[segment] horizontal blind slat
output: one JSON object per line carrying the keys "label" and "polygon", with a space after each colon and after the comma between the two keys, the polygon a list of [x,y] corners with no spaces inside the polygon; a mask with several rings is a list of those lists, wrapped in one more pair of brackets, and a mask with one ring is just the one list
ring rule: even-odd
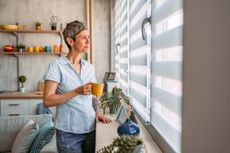
{"label": "horizontal blind slat", "polygon": [[147,54],[143,54],[145,55],[139,55],[141,56],[134,57],[130,59],[130,65],[143,66],[147,65]]}
{"label": "horizontal blind slat", "polygon": [[130,34],[130,43],[131,45],[136,43],[138,41],[143,41],[144,42],[142,37],[142,33],[141,29],[139,29],[134,33]]}
{"label": "horizontal blind slat", "polygon": [[173,79],[177,80],[181,80],[181,69],[182,63],[180,62],[154,62],[153,65],[154,75],[156,75],[164,77]]}
{"label": "horizontal blind slat", "polygon": [[139,93],[141,92],[136,91],[136,89],[132,87],[130,89],[130,96],[131,94],[133,98],[134,97],[141,105],[145,107],[146,105],[146,96],[141,94]]}
{"label": "horizontal blind slat", "polygon": [[144,14],[140,14],[142,15],[140,16],[133,21],[134,22],[130,24],[130,34],[132,34],[136,32],[141,29],[141,25],[143,21],[147,16],[147,13],[142,13]]}
{"label": "horizontal blind slat", "polygon": [[154,111],[152,111],[152,116],[151,123],[153,123],[154,127],[158,130],[165,139],[173,148],[176,152],[181,152],[178,149],[181,147],[177,147],[181,145],[181,141],[180,140],[181,136],[181,132],[176,129],[172,126],[163,118],[158,113]]}
{"label": "horizontal blind slat", "polygon": [[133,57],[140,56],[146,54],[148,54],[150,51],[150,47],[146,46],[142,46],[139,48],[137,48],[131,51],[130,52],[130,57],[132,58]]}
{"label": "horizontal blind slat", "polygon": [[182,45],[182,26],[178,26],[180,27],[177,27],[161,34],[159,35],[154,35],[153,38],[153,49],[156,50],[167,48],[175,46],[179,46]]}
{"label": "horizontal blind slat", "polygon": [[140,48],[140,47],[147,46],[147,42],[145,41],[135,41],[134,43],[130,44],[130,51]]}
{"label": "horizontal blind slat", "polygon": [[182,8],[182,0],[167,0],[163,5],[158,8],[154,9],[153,10],[152,16],[153,20],[154,25],[155,24],[159,22],[165,18],[172,14],[178,10]]}
{"label": "horizontal blind slat", "polygon": [[146,122],[149,121],[150,121],[150,113],[146,108],[146,107],[141,104],[133,97],[132,96],[132,100],[131,103],[134,108],[138,113]]}
{"label": "horizontal blind slat", "polygon": [[130,6],[131,4],[130,9],[130,18],[134,18],[132,17],[135,16],[135,15],[147,1],[148,0],[136,0],[133,2],[130,1]]}
{"label": "horizontal blind slat", "polygon": [[147,84],[147,76],[142,74],[132,73],[130,71],[129,75],[130,73],[130,78],[129,79],[133,81],[143,85],[143,86],[147,86],[146,82]]}
{"label": "horizontal blind slat", "polygon": [[172,111],[178,115],[180,116],[181,114],[181,97],[173,94],[162,89],[157,87],[154,87],[153,90],[154,95],[154,99],[155,99],[165,107]]}
{"label": "horizontal blind slat", "polygon": [[130,27],[132,30],[133,26],[134,26],[138,24],[139,22],[140,24],[140,20],[141,18],[144,19],[142,18],[147,17],[147,11],[146,13],[147,7],[147,3],[144,3],[143,7],[142,5],[141,7],[138,11],[133,13],[134,14],[130,16]]}
{"label": "horizontal blind slat", "polygon": [[127,32],[127,24],[125,23],[123,23],[120,28],[120,36],[122,36],[126,34]]}
{"label": "horizontal blind slat", "polygon": [[144,66],[137,66],[131,65],[130,68],[130,72],[136,75],[136,74],[145,75],[150,75],[150,67]]}

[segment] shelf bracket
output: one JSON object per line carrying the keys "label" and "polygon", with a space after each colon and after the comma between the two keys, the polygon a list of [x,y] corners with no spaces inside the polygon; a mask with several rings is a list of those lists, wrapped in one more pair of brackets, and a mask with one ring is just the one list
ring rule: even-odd
{"label": "shelf bracket", "polygon": [[12,31],[12,33],[16,38],[16,45],[20,44],[19,43],[19,40],[18,35],[15,31]]}
{"label": "shelf bracket", "polygon": [[18,90],[19,92],[20,87],[19,80],[18,82],[19,74],[19,56],[15,54],[11,54],[15,57],[16,57],[17,67],[17,78]]}

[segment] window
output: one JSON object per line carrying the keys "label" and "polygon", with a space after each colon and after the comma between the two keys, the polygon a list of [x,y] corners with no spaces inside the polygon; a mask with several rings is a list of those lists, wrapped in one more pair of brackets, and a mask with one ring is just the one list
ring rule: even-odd
{"label": "window", "polygon": [[152,26],[155,31],[152,34],[152,73],[151,77],[152,79],[151,118],[151,122],[154,127],[173,149],[176,152],[180,152],[181,138],[181,105],[182,87],[181,76],[182,54],[183,47],[182,46],[182,33],[183,17],[182,0],[154,0],[152,6],[153,10],[152,17]]}
{"label": "window", "polygon": [[[119,84],[125,93],[132,97],[132,103],[144,121],[150,123],[153,128],[157,130],[160,135],[167,143],[174,152],[180,152],[181,134],[181,107],[182,85],[181,78],[182,56],[183,51],[182,40],[183,13],[182,0],[116,0],[115,7],[115,45],[116,43],[115,70],[119,77]],[[151,23],[144,24],[144,29],[145,39],[143,39],[142,28],[142,22],[147,18],[149,18]]]}

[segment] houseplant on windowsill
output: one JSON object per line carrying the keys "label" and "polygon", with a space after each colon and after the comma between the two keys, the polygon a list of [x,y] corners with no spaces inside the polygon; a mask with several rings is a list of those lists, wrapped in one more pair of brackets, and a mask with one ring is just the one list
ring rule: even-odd
{"label": "houseplant on windowsill", "polygon": [[26,76],[25,75],[21,75],[20,77],[19,75],[18,81],[21,83],[20,92],[25,92],[25,89],[24,84],[26,80]]}
{"label": "houseplant on windowsill", "polygon": [[99,100],[100,102],[100,106],[103,110],[104,115],[105,113],[105,109],[108,108],[109,108],[111,114],[115,114],[117,111],[117,110],[121,104],[122,102],[122,96],[121,98],[122,89],[115,87],[112,90],[112,92],[106,92],[101,96]]}
{"label": "houseplant on windowsill", "polygon": [[104,147],[103,148],[98,150],[97,153],[116,153],[114,152],[121,153],[147,153],[144,143],[142,140],[134,136],[124,136],[126,135],[119,137],[115,138],[113,142],[109,145]]}

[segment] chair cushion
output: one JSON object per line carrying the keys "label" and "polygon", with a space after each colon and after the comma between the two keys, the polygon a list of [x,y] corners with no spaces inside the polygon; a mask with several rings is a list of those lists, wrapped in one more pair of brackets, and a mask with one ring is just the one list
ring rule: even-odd
{"label": "chair cushion", "polygon": [[40,128],[39,132],[32,145],[30,151],[30,153],[39,153],[40,151],[43,147],[45,145],[49,142],[50,142],[54,134],[55,130],[54,125],[51,123],[47,123],[41,127]]}
{"label": "chair cushion", "polygon": [[39,130],[39,127],[37,123],[33,123],[35,122],[33,120],[29,120],[22,128],[17,135],[15,140],[13,144],[13,146],[11,152],[14,153],[25,153],[29,151],[30,147],[33,142],[33,141],[37,135]]}
{"label": "chair cushion", "polygon": [[11,151],[14,141],[18,133],[25,124],[27,122],[31,119],[36,123],[38,123],[39,127],[40,127],[46,123],[48,122],[52,122],[52,116],[49,114],[45,114],[43,115],[36,115],[18,116],[0,116],[0,152],[4,152]]}

